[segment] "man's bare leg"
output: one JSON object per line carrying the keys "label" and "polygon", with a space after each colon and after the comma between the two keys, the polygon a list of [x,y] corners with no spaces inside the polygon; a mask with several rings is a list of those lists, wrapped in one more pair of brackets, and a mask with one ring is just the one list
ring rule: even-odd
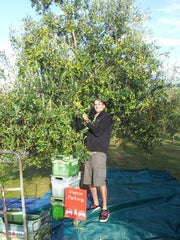
{"label": "man's bare leg", "polygon": [[91,185],[89,185],[89,188],[91,192],[93,200],[94,205],[98,206],[99,204],[98,194],[97,191],[97,187],[95,187]]}
{"label": "man's bare leg", "polygon": [[100,186],[100,192],[102,200],[102,208],[103,210],[107,210],[107,187],[105,184],[104,186]]}

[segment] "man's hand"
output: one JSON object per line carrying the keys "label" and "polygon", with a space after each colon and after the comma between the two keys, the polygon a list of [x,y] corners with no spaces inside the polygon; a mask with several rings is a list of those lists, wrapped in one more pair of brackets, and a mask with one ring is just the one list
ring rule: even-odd
{"label": "man's hand", "polygon": [[89,121],[89,119],[87,114],[85,113],[83,113],[83,119],[87,124]]}

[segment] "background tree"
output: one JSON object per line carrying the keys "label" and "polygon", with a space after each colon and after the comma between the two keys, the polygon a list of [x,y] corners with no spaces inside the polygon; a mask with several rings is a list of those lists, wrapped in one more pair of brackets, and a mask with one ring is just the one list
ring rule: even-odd
{"label": "background tree", "polygon": [[168,84],[167,87],[169,93],[168,94],[169,101],[171,109],[171,111],[169,115],[164,119],[164,134],[165,136],[169,136],[175,138],[179,138],[180,136],[180,87],[178,84],[174,85],[172,84]]}
{"label": "background tree", "polygon": [[[56,152],[67,153],[73,153],[83,161],[86,157],[83,139],[83,131],[77,131],[73,119],[78,119],[84,111],[91,112],[90,104],[98,97],[106,101],[108,109],[114,118],[114,130],[113,135],[119,138],[126,138],[130,141],[133,141],[144,149],[150,151],[155,144],[159,143],[163,128],[162,119],[166,117],[171,111],[164,83],[164,76],[156,45],[146,43],[144,39],[143,17],[133,4],[134,0],[97,0],[78,0],[58,1],[32,0],[32,4],[42,16],[41,20],[37,23],[28,18],[24,22],[24,31],[21,37],[12,35],[12,44],[18,51],[17,65],[18,69],[18,77],[13,91],[3,98],[2,109],[0,119],[3,124],[3,130],[1,134],[1,147],[6,148],[23,149],[30,152],[33,157],[31,163],[41,167],[50,158],[51,154]],[[50,7],[55,4],[59,10],[59,14],[51,13]]]}

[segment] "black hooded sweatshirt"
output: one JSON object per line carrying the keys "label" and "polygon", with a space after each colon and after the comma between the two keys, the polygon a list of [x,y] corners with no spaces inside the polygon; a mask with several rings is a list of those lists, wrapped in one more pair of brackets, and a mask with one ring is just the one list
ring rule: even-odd
{"label": "black hooded sweatshirt", "polygon": [[[110,140],[112,129],[112,119],[110,115],[107,112],[103,111],[102,111],[96,118],[94,122],[92,123],[87,123],[88,130],[87,137],[87,148],[89,151],[96,152],[103,152],[107,154]],[[94,115],[92,119],[93,119],[95,115]]]}

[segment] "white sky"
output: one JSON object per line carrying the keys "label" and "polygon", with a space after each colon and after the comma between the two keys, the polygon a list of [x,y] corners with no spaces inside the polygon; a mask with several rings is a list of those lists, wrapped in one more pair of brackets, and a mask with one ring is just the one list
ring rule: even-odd
{"label": "white sky", "polygon": [[153,33],[153,37],[156,41],[159,46],[161,46],[163,51],[167,51],[170,50],[171,52],[170,57],[170,61],[171,65],[175,64],[179,66],[180,66],[180,0],[136,0],[137,3],[145,9],[148,9],[149,14],[151,18],[148,22],[149,27],[151,27]]}

